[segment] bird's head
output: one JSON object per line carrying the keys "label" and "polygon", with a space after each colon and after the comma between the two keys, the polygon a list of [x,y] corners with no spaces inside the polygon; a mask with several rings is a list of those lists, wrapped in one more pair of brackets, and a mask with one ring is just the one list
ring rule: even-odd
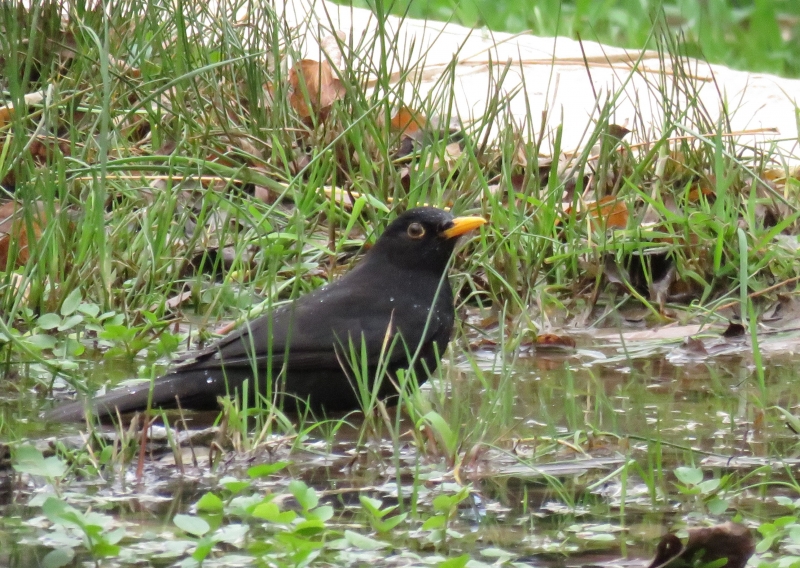
{"label": "bird's head", "polygon": [[435,272],[440,275],[445,269],[459,237],[468,231],[478,228],[487,221],[480,217],[455,217],[447,211],[430,207],[421,207],[406,211],[389,224],[370,252],[369,257],[376,257],[382,261],[387,261],[398,267]]}

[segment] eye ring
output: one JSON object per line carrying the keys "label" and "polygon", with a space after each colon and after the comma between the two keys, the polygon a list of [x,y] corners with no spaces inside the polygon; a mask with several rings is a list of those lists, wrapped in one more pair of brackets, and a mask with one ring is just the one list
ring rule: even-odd
{"label": "eye ring", "polygon": [[414,222],[410,224],[407,229],[407,235],[413,239],[421,239],[425,234],[425,230],[423,226],[419,223]]}

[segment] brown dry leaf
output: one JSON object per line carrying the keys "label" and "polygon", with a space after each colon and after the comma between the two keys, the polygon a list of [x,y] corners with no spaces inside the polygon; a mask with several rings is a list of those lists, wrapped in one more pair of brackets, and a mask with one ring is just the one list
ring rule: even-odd
{"label": "brown dry leaf", "polygon": [[778,182],[785,181],[787,177],[787,171],[781,168],[770,168],[761,172],[761,176],[764,180],[774,182]]}
{"label": "brown dry leaf", "polygon": [[334,74],[328,61],[320,62],[308,59],[302,59],[289,72],[289,81],[290,85],[289,102],[296,112],[304,119],[314,116],[323,120],[333,103],[344,95],[345,91],[339,79]]}
{"label": "brown dry leaf", "polygon": [[[585,207],[587,212],[586,214],[590,219],[593,230],[598,231],[613,228],[623,229],[627,227],[629,214],[626,203],[620,198],[616,196],[606,196],[598,201],[586,202]],[[568,206],[564,212],[567,216],[572,215],[572,206]],[[580,213],[583,208],[579,206],[578,213]]]}
{"label": "brown dry leaf", "polygon": [[[8,103],[4,106],[0,107],[0,128],[4,127],[13,117],[15,109],[12,103]],[[44,99],[44,91],[38,91],[24,95],[24,102],[26,106],[37,104],[41,103]]]}
{"label": "brown dry leaf", "polygon": [[669,152],[669,156],[664,165],[663,179],[670,179],[683,176],[687,174],[687,157],[684,152],[673,147]]}
{"label": "brown dry leaf", "polygon": [[685,546],[675,534],[670,534],[663,536],[657,547],[656,556],[648,568],[677,568],[683,566],[694,566],[696,562],[706,564],[727,558],[726,568],[743,568],[755,551],[755,543],[750,529],[741,524],[728,522],[724,524],[705,528],[688,529],[689,537]]}
{"label": "brown dry leaf", "polygon": [[277,194],[268,188],[260,185],[255,185],[253,192],[253,196],[258,200],[264,203],[269,205],[274,204],[277,200]]}
{"label": "brown dry leaf", "polygon": [[[181,307],[183,303],[191,299],[193,294],[191,290],[185,290],[177,294],[166,300],[164,303],[165,308],[170,311],[174,311]],[[149,311],[154,312],[161,306],[160,302],[156,302],[149,307]]]}
{"label": "brown dry leaf", "polygon": [[453,167],[461,156],[463,152],[460,142],[452,142],[446,146],[445,151],[445,159],[448,166]]}
{"label": "brown dry leaf", "polygon": [[399,134],[400,144],[392,159],[398,159],[408,156],[414,152],[415,148],[421,146],[426,127],[428,123],[427,118],[420,113],[412,110],[406,106],[401,106],[391,119],[390,124],[390,128],[392,132]]}
{"label": "brown dry leaf", "polygon": [[568,336],[564,336],[555,334],[548,333],[546,334],[541,334],[536,337],[536,348],[564,348],[573,349],[577,346],[575,340]]}
{"label": "brown dry leaf", "polygon": [[391,119],[390,125],[393,132],[399,133],[401,137],[411,137],[426,126],[427,120],[423,114],[412,110],[406,106],[401,106]]}
{"label": "brown dry leaf", "polygon": [[[9,254],[16,254],[12,261],[13,266],[22,266],[29,260],[29,244],[30,240],[23,212],[21,203],[14,201],[9,201],[0,205],[0,270],[8,268]],[[45,218],[41,204],[36,202],[37,211],[34,213],[32,227],[34,235],[33,240],[38,239],[41,235],[41,228]]]}
{"label": "brown dry leaf", "polygon": [[705,197],[707,199],[712,196],[715,196],[714,188],[716,183],[715,176],[712,174],[702,177],[693,184],[689,191],[687,198],[689,203],[696,203],[700,200],[701,196]]}
{"label": "brown dry leaf", "polygon": [[344,64],[344,55],[341,50],[341,45],[346,45],[347,35],[344,31],[338,30],[335,35],[329,35],[322,39],[320,43],[320,49],[325,55],[327,59],[332,65],[338,69],[342,69]]}
{"label": "brown dry leaf", "polygon": [[[752,425],[752,429],[754,433],[760,436],[764,435],[767,425],[766,420],[766,416],[764,410],[759,408],[754,408],[754,415]],[[790,421],[786,421],[786,426],[793,430],[792,426]],[[800,432],[793,432],[796,434],[800,434]]]}
{"label": "brown dry leaf", "polygon": [[607,196],[596,202],[587,204],[588,211],[595,230],[601,230],[611,228],[616,228],[623,229],[627,227],[628,221],[628,209],[626,203],[622,200],[615,196]]}

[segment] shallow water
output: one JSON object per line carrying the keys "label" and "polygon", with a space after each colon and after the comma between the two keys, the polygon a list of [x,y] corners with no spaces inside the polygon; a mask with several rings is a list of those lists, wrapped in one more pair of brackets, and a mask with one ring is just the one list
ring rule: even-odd
{"label": "shallow water", "polygon": [[[327,526],[335,530],[353,530],[389,544],[379,557],[384,565],[427,565],[465,553],[476,562],[544,566],[646,566],[660,535],[670,529],[719,523],[736,518],[752,527],[794,512],[776,497],[800,498],[791,477],[798,464],[798,435],[786,426],[787,419],[775,406],[791,411],[798,405],[796,338],[788,333],[765,337],[760,343],[764,374],[758,372],[747,338],[724,339],[712,332],[697,342],[684,342],[679,328],[674,336],[638,337],[605,330],[575,336],[578,346],[575,350],[535,350],[525,347],[506,357],[491,349],[476,351],[446,363],[443,377],[422,390],[455,433],[458,445],[453,449],[430,425],[413,437],[414,425],[402,411],[364,425],[360,415],[351,415],[336,433],[315,429],[304,437],[269,434],[252,447],[214,447],[214,428],[182,436],[178,461],[163,427],[154,429],[138,474],[136,456],[97,475],[67,475],[58,488],[64,499],[78,509],[102,511],[127,529],[122,554],[103,561],[104,565],[127,564],[140,557],[165,566],[187,557],[188,551],[154,560],[177,531],[169,520],[177,513],[193,512],[193,503],[227,476],[252,482],[254,491],[285,495],[290,480],[299,479],[320,492],[321,500],[336,511]],[[53,489],[42,476],[14,474],[6,462],[0,477],[0,566],[35,566],[59,540],[36,498]],[[438,542],[414,520],[380,536],[371,531],[359,501],[360,494],[378,498],[424,520],[434,514],[435,496],[452,495],[468,484],[472,489],[454,509],[448,525],[452,535]],[[44,449],[55,431],[35,421],[37,394],[8,388],[1,396],[4,422],[28,418],[32,426],[22,431]],[[375,552],[354,546],[326,563],[375,564]],[[253,464],[290,461],[288,468],[265,479],[250,480],[246,472]],[[247,551],[222,547],[214,550],[221,563],[249,563]],[[58,436],[68,448],[81,448],[80,426],[58,427]],[[700,468],[698,483],[687,484],[674,475],[675,467]],[[792,552],[791,541],[778,539],[772,551],[778,557]],[[196,420],[192,429],[208,426],[214,416]],[[298,508],[290,497],[285,506]]]}

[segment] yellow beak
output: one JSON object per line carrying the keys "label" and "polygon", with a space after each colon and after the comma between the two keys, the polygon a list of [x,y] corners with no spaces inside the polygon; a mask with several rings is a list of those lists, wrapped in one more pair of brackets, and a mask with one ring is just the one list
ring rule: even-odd
{"label": "yellow beak", "polygon": [[458,217],[453,220],[452,226],[444,231],[443,232],[444,237],[448,239],[457,238],[465,233],[481,226],[487,222],[484,218],[475,216],[470,216],[466,217]]}

